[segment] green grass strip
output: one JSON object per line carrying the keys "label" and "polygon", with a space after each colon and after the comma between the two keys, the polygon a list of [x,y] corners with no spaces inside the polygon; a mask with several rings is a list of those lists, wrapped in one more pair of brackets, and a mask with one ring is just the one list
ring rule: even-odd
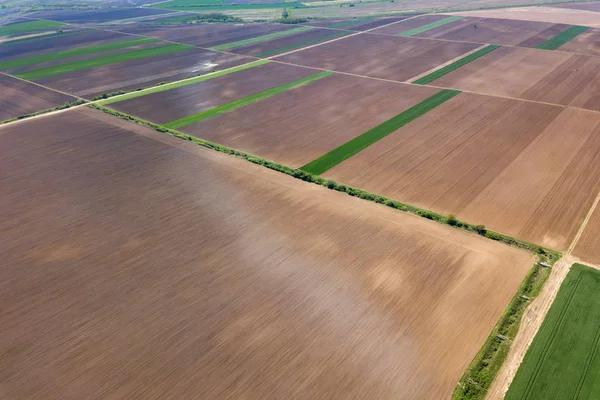
{"label": "green grass strip", "polygon": [[557,49],[575,37],[589,29],[589,27],[583,26],[571,26],[554,37],[547,40],[535,47],[539,49],[549,50],[553,50]]}
{"label": "green grass strip", "polygon": [[19,23],[0,27],[0,36],[29,32],[50,29],[54,29],[66,26],[66,24],[55,22],[53,21],[39,20],[34,21]]}
{"label": "green grass strip", "polygon": [[335,149],[311,162],[301,167],[300,169],[311,174],[320,175],[330,169],[405,125],[450,99],[459,94],[459,91],[446,89],[430,97],[361,135],[343,144]]}
{"label": "green grass strip", "polygon": [[271,39],[290,35],[315,28],[307,26],[303,26],[296,28],[292,29],[273,33],[265,35],[247,39],[215,46],[210,49],[214,50],[226,50],[259,42]]}
{"label": "green grass strip", "polygon": [[28,37],[20,39],[7,40],[7,41],[0,43],[0,47],[15,45],[19,45],[19,44],[50,39],[54,39],[59,38],[64,36],[68,36],[76,34],[87,33],[91,32],[91,30],[81,30],[77,31],[73,31],[41,35],[32,37]]}
{"label": "green grass strip", "polygon": [[195,48],[187,45],[175,44],[170,44],[163,46],[136,50],[129,52],[104,56],[52,66],[31,70],[15,75],[23,79],[30,80],[34,80],[77,71],[133,60],[153,57]]}
{"label": "green grass strip", "polygon": [[287,91],[310,83],[334,74],[330,71],[325,71],[320,73],[306,77],[296,81],[286,84],[258,93],[212,109],[163,124],[166,128],[175,129],[183,127],[223,114],[253,103],[276,95]]}
{"label": "green grass strip", "polygon": [[372,16],[374,17],[369,17],[359,18],[352,20],[343,22],[326,27],[328,28],[341,28],[349,26],[356,24],[376,18],[376,16]]}
{"label": "green grass strip", "polygon": [[396,35],[398,36],[409,37],[417,35],[425,32],[448,24],[465,18],[461,16],[451,16],[428,24],[426,24],[400,33]]}
{"label": "green grass strip", "polygon": [[269,63],[269,60],[260,60],[225,70],[201,76],[183,81],[163,85],[150,89],[139,92],[135,92],[98,102],[98,104],[105,105],[120,102],[138,97],[169,90],[209,80],[233,73]]}
{"label": "green grass strip", "polygon": [[348,31],[341,31],[343,32],[338,32],[334,34],[296,44],[287,46],[280,48],[268,51],[254,55],[256,57],[263,57],[270,56],[274,54],[280,53],[310,45],[333,39],[342,36],[352,33]]}
{"label": "green grass strip", "polygon": [[22,67],[26,66],[73,57],[81,56],[108,51],[156,42],[158,41],[158,39],[142,37],[130,40],[121,41],[96,45],[95,46],[79,47],[67,50],[28,57],[15,59],[4,62],[0,62],[0,70],[3,70]]}
{"label": "green grass strip", "polygon": [[414,84],[425,85],[455,70],[483,56],[500,47],[502,47],[498,45],[489,45],[481,49],[450,64],[412,82]]}

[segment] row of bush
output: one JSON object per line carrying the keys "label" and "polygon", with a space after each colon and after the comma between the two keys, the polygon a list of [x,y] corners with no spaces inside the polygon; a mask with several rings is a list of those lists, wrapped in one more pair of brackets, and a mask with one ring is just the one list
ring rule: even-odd
{"label": "row of bush", "polygon": [[16,117],[2,121],[1,120],[0,124],[3,124],[35,116],[51,112],[69,108],[80,105],[85,104],[87,101],[81,99],[73,102],[67,102],[62,105],[53,108],[32,113],[20,115]]}

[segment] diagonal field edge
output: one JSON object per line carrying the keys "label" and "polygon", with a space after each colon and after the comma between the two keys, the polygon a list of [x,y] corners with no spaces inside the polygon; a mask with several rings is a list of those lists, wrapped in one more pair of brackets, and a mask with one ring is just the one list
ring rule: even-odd
{"label": "diagonal field edge", "polygon": [[448,24],[466,18],[462,16],[451,16],[443,19],[408,30],[397,34],[397,36],[410,37]]}
{"label": "diagonal field edge", "polygon": [[300,43],[279,48],[254,55],[256,57],[265,57],[270,56],[275,54],[292,50],[306,46],[318,43],[336,38],[341,36],[346,35],[354,33],[350,31],[343,31],[334,34],[310,40]]}
{"label": "diagonal field edge", "polygon": [[557,35],[547,40],[536,47],[537,49],[552,50],[558,49],[560,47],[580,34],[584,32],[589,29],[589,27],[583,26],[579,26],[575,25],[568,28],[561,32]]}
{"label": "diagonal field edge", "polygon": [[455,70],[485,55],[496,49],[502,47],[498,45],[489,45],[481,49],[450,64],[412,82],[414,84],[425,85]]}
{"label": "diagonal field edge", "polygon": [[134,92],[124,95],[98,102],[100,105],[106,105],[156,93],[206,81],[236,72],[263,65],[271,62],[267,60],[259,60],[257,61],[213,73],[203,75],[182,81],[162,85],[146,90],[138,92]]}
{"label": "diagonal field edge", "polygon": [[0,43],[0,47],[4,47],[8,46],[17,45],[24,43],[39,41],[43,40],[60,38],[60,37],[73,35],[75,34],[88,33],[94,31],[92,28],[88,30],[84,30],[64,32],[61,33],[45,34],[37,36],[21,38],[22,39],[14,39],[5,41]]}
{"label": "diagonal field edge", "polygon": [[273,96],[284,92],[307,84],[334,74],[330,71],[325,71],[320,73],[309,76],[296,81],[273,88],[235,101],[221,106],[210,109],[200,113],[189,116],[163,124],[163,126],[172,129],[176,129],[190,125],[212,117],[226,113],[247,105]]}
{"label": "diagonal field edge", "polygon": [[316,175],[320,175],[335,166],[407,124],[436,107],[456,96],[462,92],[454,90],[445,89],[419,103],[361,135],[345,143],[326,154],[299,168],[299,169]]}
{"label": "diagonal field edge", "polygon": [[219,45],[211,47],[210,49],[219,51],[222,50],[226,50],[234,48],[267,40],[280,37],[286,36],[305,31],[310,30],[315,28],[308,25],[296,28],[287,30],[273,33],[256,37],[238,41]]}
{"label": "diagonal field edge", "polygon": [[68,25],[67,24],[46,20],[35,20],[37,21],[32,21],[13,24],[0,27],[0,36],[5,36],[5,35],[22,33],[38,31],[45,30],[49,30],[63,27]]}
{"label": "diagonal field edge", "polygon": [[176,52],[195,49],[193,46],[178,44],[170,44],[168,45],[155,47],[136,50],[128,52],[99,57],[78,61],[61,64],[53,66],[30,70],[22,73],[16,74],[17,77],[28,80],[34,80],[77,71],[84,70],[96,67],[134,60],[169,54]]}
{"label": "diagonal field edge", "polygon": [[107,43],[91,46],[78,47],[62,51],[53,52],[35,56],[25,57],[15,59],[3,62],[0,62],[0,70],[3,70],[28,66],[44,62],[53,61],[74,57],[87,55],[130,47],[156,42],[160,41],[157,38],[139,38]]}
{"label": "diagonal field edge", "polygon": [[328,26],[325,28],[335,29],[349,26],[361,23],[362,22],[370,20],[377,18],[376,16],[371,16],[373,17],[366,17],[354,19],[355,20],[346,21]]}

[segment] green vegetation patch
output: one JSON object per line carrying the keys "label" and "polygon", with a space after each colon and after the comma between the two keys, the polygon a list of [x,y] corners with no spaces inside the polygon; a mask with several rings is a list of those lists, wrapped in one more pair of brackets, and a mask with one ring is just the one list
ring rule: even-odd
{"label": "green vegetation patch", "polygon": [[165,127],[172,129],[176,129],[190,125],[234,110],[255,102],[271,97],[289,90],[302,86],[334,74],[330,71],[325,71],[301,79],[296,81],[273,88],[235,101],[221,106],[210,109],[200,113],[189,116],[164,124]]}
{"label": "green vegetation patch", "polygon": [[270,9],[293,8],[298,8],[305,7],[302,3],[298,2],[266,3],[255,3],[233,4],[224,4],[222,0],[176,0],[154,5],[155,8],[174,9],[181,10],[190,9],[194,9],[194,11],[215,10],[213,11],[234,10],[257,9]]}
{"label": "green vegetation patch", "polygon": [[218,13],[209,13],[207,14],[200,14],[192,16],[188,15],[163,19],[158,20],[150,21],[150,23],[155,24],[180,24],[213,23],[237,23],[244,22],[244,20],[240,18],[229,15]]}
{"label": "green vegetation patch", "polygon": [[226,50],[259,42],[275,38],[291,35],[301,32],[309,30],[314,29],[313,27],[303,26],[296,28],[287,30],[256,37],[238,41],[215,46],[210,49],[215,50]]}
{"label": "green vegetation patch", "polygon": [[307,46],[318,43],[344,36],[352,32],[348,31],[342,31],[330,35],[296,44],[287,46],[272,50],[261,53],[254,55],[257,57],[265,57],[284,52]]}
{"label": "green vegetation patch", "polygon": [[121,41],[96,45],[95,46],[79,47],[67,50],[50,53],[34,56],[16,59],[4,62],[0,62],[0,70],[5,70],[15,68],[68,58],[72,57],[81,56],[113,50],[146,44],[159,41],[158,39],[142,37],[130,40]]}
{"label": "green vegetation patch", "polygon": [[578,264],[574,264],[561,286],[556,298],[521,364],[505,398],[506,400],[587,399],[600,399],[600,330],[600,271]]}
{"label": "green vegetation patch", "polygon": [[21,73],[15,75],[21,78],[29,80],[35,80],[72,72],[133,60],[152,57],[193,49],[193,46],[178,44],[170,44],[168,45],[136,50],[129,52],[104,56],[52,66],[31,70]]}
{"label": "green vegetation patch", "polygon": [[581,26],[571,26],[554,37],[547,40],[535,47],[539,49],[549,50],[553,50],[557,49],[575,37],[589,29],[589,27]]}
{"label": "green vegetation patch", "polygon": [[369,17],[359,18],[347,21],[341,22],[330,26],[327,28],[333,28],[338,29],[336,28],[341,28],[353,25],[376,18],[376,16],[372,16],[374,17]]}
{"label": "green vegetation patch", "polygon": [[414,84],[425,85],[455,70],[495,50],[502,46],[496,45],[489,45],[475,52],[439,69],[431,73],[412,82]]}
{"label": "green vegetation patch", "polygon": [[76,34],[88,33],[92,30],[78,30],[80,31],[75,30],[75,31],[62,32],[49,34],[45,34],[37,36],[18,39],[8,40],[4,42],[0,43],[0,47],[18,45],[25,43],[44,40],[52,39],[56,39],[64,36],[68,36]]}
{"label": "green vegetation patch", "polygon": [[359,136],[358,136],[335,149],[300,168],[302,170],[316,175],[320,175],[330,169],[388,135],[460,93],[460,91],[446,89],[441,91],[434,95]]}
{"label": "green vegetation patch", "polygon": [[52,21],[40,20],[33,21],[13,24],[0,27],[0,36],[29,32],[44,30],[57,29],[66,26],[66,24],[56,22]]}
{"label": "green vegetation patch", "polygon": [[254,62],[235,67],[221,71],[178,82],[163,85],[139,92],[134,92],[121,96],[110,99],[100,101],[99,104],[105,105],[132,99],[138,97],[169,90],[205,81],[236,72],[266,64],[270,61],[264,60],[260,60]]}
{"label": "green vegetation patch", "polygon": [[465,18],[461,16],[452,16],[427,24],[399,33],[398,36],[409,37],[417,35],[425,32],[431,30]]}

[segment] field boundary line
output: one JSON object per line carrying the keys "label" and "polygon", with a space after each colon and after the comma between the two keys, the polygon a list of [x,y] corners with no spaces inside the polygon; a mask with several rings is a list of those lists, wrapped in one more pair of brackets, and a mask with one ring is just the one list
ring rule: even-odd
{"label": "field boundary line", "polygon": [[[363,32],[356,32],[351,34],[335,38],[322,42],[318,43],[305,47],[303,47],[286,52],[267,57],[266,58],[267,60],[271,60],[277,57],[278,57],[294,53],[300,51],[316,47],[322,45],[334,42],[339,40],[344,39],[358,35],[362,33]],[[342,31],[343,33],[342,29],[337,31]],[[291,65],[293,64],[288,64]]]}
{"label": "field boundary line", "polygon": [[575,248],[581,237],[595,210],[600,202],[600,190],[595,199],[587,213],[578,230],[566,253],[570,255]]}
{"label": "field boundary line", "polygon": [[[34,81],[30,81],[19,77],[14,75],[11,75],[4,72],[0,71],[0,75],[8,76],[30,84],[32,84],[43,88],[49,90],[81,100],[83,100],[87,102],[87,100],[74,94],[69,93],[56,89],[54,89],[38,83]],[[56,110],[59,111],[63,111],[61,110]]]}
{"label": "field boundary line", "polygon": [[446,18],[426,24],[394,34],[397,36],[404,37],[412,37],[419,34],[424,33],[429,31],[452,23],[467,18],[463,16],[447,16]]}
{"label": "field boundary line", "polygon": [[453,59],[446,62],[430,69],[422,73],[404,81],[406,83],[410,83],[421,78],[430,74],[455,62],[476,52],[488,46],[484,44],[466,53],[461,54]]}
{"label": "field boundary line", "polygon": [[309,31],[315,29],[314,27],[310,26],[301,26],[299,27],[290,29],[271,33],[246,39],[225,43],[218,45],[210,47],[209,49],[214,51],[227,50],[252,44],[288,36],[303,32]]}

